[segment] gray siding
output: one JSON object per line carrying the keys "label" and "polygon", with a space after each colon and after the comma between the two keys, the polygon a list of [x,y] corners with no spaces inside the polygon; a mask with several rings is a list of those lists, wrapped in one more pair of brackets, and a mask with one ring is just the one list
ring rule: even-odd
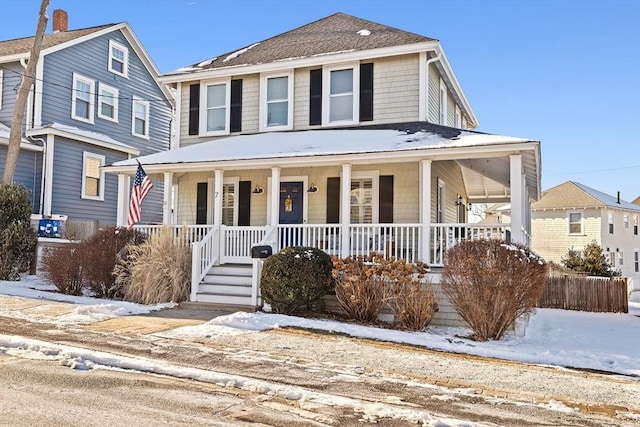
{"label": "gray siding", "polygon": [[[40,205],[40,198],[42,171],[42,153],[30,151],[21,150],[18,159],[14,176],[14,183],[25,185],[31,192],[32,213],[39,213]],[[4,173],[4,168],[6,160],[7,148],[5,145],[0,145],[0,174]]]}
{"label": "gray siding", "polygon": [[[142,156],[169,148],[171,120],[171,106],[143,63],[120,31],[115,31],[105,35],[48,55],[44,59],[44,77],[42,107],[42,121],[43,125],[55,122],[107,135],[114,139],[140,149]],[[73,72],[95,81],[94,112],[94,124],[71,119]],[[131,135],[132,101],[134,96],[150,101],[150,140]],[[99,81],[119,90],[118,117],[117,123],[98,117],[97,108]],[[129,48],[129,60],[128,79],[108,71],[109,47],[109,40],[115,41]]]}
{"label": "gray siding", "polygon": [[18,93],[14,89],[20,87],[23,68],[17,63],[8,63],[6,64],[0,64],[3,70],[2,87],[2,101],[0,111],[0,122],[10,127],[12,119],[13,111]]}
{"label": "gray siding", "polygon": [[[97,221],[116,224],[117,186],[117,175],[111,174],[105,174],[104,201],[82,199],[83,152],[87,151],[91,153],[105,156],[105,163],[108,164],[128,158],[124,154],[111,150],[58,137],[55,141],[54,148],[54,158],[52,208],[52,214],[68,215],[69,220],[84,221]],[[162,183],[154,182],[154,188],[145,199],[143,203],[142,222],[161,222],[162,216]]]}

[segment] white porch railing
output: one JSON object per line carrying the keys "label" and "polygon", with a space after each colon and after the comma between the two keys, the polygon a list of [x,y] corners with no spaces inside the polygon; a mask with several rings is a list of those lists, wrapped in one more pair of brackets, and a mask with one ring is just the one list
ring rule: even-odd
{"label": "white porch railing", "polygon": [[195,301],[199,284],[213,265],[217,263],[219,258],[219,240],[220,230],[218,226],[214,226],[209,231],[201,240],[192,243],[192,264],[191,287],[191,301]]}
{"label": "white porch railing", "polygon": [[213,225],[164,225],[160,224],[158,225],[135,225],[134,229],[143,233],[150,237],[151,236],[159,232],[163,229],[172,229],[176,237],[182,235],[179,233],[184,233],[182,241],[188,244],[199,241],[213,228]]}
{"label": "white porch railing", "polygon": [[280,224],[277,228],[277,245],[274,249],[275,252],[286,247],[295,246],[317,247],[332,255],[340,255],[340,232],[341,228],[339,224]]}
{"label": "white porch railing", "polygon": [[492,239],[497,239],[510,240],[510,224],[501,223],[497,224],[438,223],[440,224],[431,224],[430,231],[429,259],[428,264],[435,266],[444,266],[444,255],[447,249],[462,241],[469,240]]}
{"label": "white porch railing", "polygon": [[251,248],[255,245],[259,244],[264,239],[268,226],[226,226],[222,225],[220,232],[220,263],[249,263],[251,260]]}
{"label": "white porch railing", "polygon": [[367,255],[372,252],[382,253],[386,258],[393,257],[397,259],[404,259],[408,262],[414,262],[419,259],[420,249],[420,237],[422,226],[421,224],[352,224],[350,227],[349,254],[354,255]]}

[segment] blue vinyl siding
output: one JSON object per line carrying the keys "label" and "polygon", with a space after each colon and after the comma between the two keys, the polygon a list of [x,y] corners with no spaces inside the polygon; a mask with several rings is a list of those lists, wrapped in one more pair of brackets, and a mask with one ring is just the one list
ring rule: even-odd
{"label": "blue vinyl siding", "polygon": [[[42,112],[42,125],[55,122],[107,135],[116,140],[139,149],[142,156],[170,148],[171,105],[165,98],[163,93],[122,33],[118,30],[48,55],[44,57],[44,77]],[[74,72],[95,82],[95,86],[93,124],[71,119],[73,75]],[[131,132],[132,108],[132,100],[134,96],[146,100],[150,100],[150,140],[133,136]],[[100,82],[118,90],[118,123],[98,117],[98,91]],[[114,40],[128,48],[129,52],[128,79],[108,71],[109,47],[109,40]]]}
{"label": "blue vinyl siding", "polygon": [[[42,172],[42,153],[24,150],[21,150],[18,159],[14,176],[14,183],[25,185],[31,192],[32,213],[39,213],[40,207],[40,196]],[[6,161],[7,149],[6,145],[0,145],[0,174],[4,173],[4,166]]]}
{"label": "blue vinyl siding", "polygon": [[[88,221],[95,220],[106,223],[116,224],[117,202],[118,189],[117,184],[117,176],[113,174],[105,174],[104,200],[91,200],[82,198],[83,153],[87,152],[104,156],[106,165],[128,158],[126,154],[92,145],[57,137],[54,144],[54,161],[53,180],[52,213],[66,215],[72,220]],[[163,187],[161,182],[154,182],[154,188],[143,201],[142,220],[146,222],[162,222],[162,199]]]}
{"label": "blue vinyl siding", "polygon": [[17,91],[21,83],[21,79],[23,70],[19,63],[10,63],[1,65],[3,69],[2,88],[2,101],[0,111],[0,122],[9,127],[11,126],[12,117],[17,95]]}

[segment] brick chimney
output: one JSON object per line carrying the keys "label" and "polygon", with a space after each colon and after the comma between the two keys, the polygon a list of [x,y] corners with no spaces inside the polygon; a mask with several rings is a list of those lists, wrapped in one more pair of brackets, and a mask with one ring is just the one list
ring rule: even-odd
{"label": "brick chimney", "polygon": [[68,16],[67,12],[61,9],[57,9],[53,11],[53,32],[55,33],[60,32],[64,32],[68,31]]}

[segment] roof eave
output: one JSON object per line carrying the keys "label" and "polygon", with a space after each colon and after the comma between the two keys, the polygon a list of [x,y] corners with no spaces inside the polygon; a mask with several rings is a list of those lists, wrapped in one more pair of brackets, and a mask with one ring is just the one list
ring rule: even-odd
{"label": "roof eave", "polygon": [[31,129],[25,132],[28,137],[43,135],[53,135],[80,141],[93,145],[125,153],[136,156],[140,154],[139,150],[133,147],[112,143],[95,138],[91,138],[86,136],[77,134],[73,132],[49,127],[44,127],[46,128]]}

